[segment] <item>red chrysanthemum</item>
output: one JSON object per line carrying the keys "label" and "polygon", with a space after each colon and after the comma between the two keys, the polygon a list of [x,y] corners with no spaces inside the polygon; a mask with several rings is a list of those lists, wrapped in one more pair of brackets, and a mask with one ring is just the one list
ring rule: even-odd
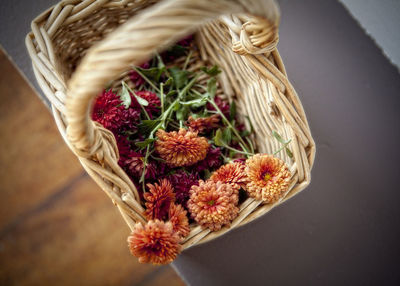
{"label": "red chrysanthemum", "polygon": [[258,200],[262,200],[269,203],[277,201],[288,189],[291,175],[285,163],[281,160],[271,155],[263,154],[257,154],[246,161],[246,171],[249,181],[247,185],[247,191],[251,197],[255,198]]}
{"label": "red chrysanthemum", "polygon": [[140,121],[140,111],[131,107],[127,108],[129,109],[124,109],[121,113],[121,120],[120,118],[121,123],[118,131],[119,133],[123,133],[124,131],[135,132],[137,131],[137,128]]}
{"label": "red chrysanthemum", "polygon": [[[136,88],[145,83],[145,81],[139,73],[134,70],[132,70],[129,75],[131,81],[135,86]],[[149,62],[146,62],[139,66],[144,69],[148,69],[150,66]]]}
{"label": "red chrysanthemum", "polygon": [[[123,164],[124,164],[125,168],[129,173],[131,176],[140,178],[142,175],[144,167],[144,157],[145,156],[140,153],[132,152],[129,158],[126,159]],[[150,159],[147,160],[145,171],[145,179],[155,180],[159,174],[157,173],[158,169],[156,164]]]}
{"label": "red chrysanthemum", "polygon": [[131,146],[130,142],[128,141],[126,136],[118,135],[115,136],[119,155],[119,163],[121,167],[124,167],[124,162],[130,157],[132,153]]}
{"label": "red chrysanthemum", "polygon": [[136,224],[133,231],[127,240],[131,254],[138,257],[140,263],[151,263],[155,265],[167,264],[173,261],[179,253],[181,249],[181,247],[179,243],[180,239],[179,235],[173,230],[173,226],[171,222],[165,222],[158,220],[151,220],[144,226],[140,223]]}
{"label": "red chrysanthemum", "polygon": [[190,115],[186,124],[190,129],[190,130],[201,133],[207,132],[212,130],[218,127],[219,125],[220,120],[220,116],[218,114],[214,114],[208,117],[200,118],[195,119],[191,116]]}
{"label": "red chrysanthemum", "polygon": [[190,232],[189,223],[187,216],[187,212],[181,205],[171,204],[169,211],[169,220],[172,224],[173,226],[173,230],[177,233],[183,238],[187,236]]}
{"label": "red chrysanthemum", "polygon": [[230,184],[234,187],[238,188],[245,188],[248,181],[247,175],[245,171],[245,164],[237,162],[231,162],[221,167],[217,170],[211,175],[210,180],[217,182],[219,181],[228,184]]}
{"label": "red chrysanthemum", "polygon": [[157,219],[164,220],[168,218],[168,214],[170,206],[175,200],[175,197],[171,183],[165,179],[161,179],[157,185],[157,183],[153,184],[147,184],[149,191],[144,194],[144,198],[146,202],[145,204],[146,208],[145,212],[147,219]]}
{"label": "red chrysanthemum", "polygon": [[[149,114],[151,116],[159,112],[160,110],[161,105],[161,101],[160,100],[156,94],[150,91],[136,91],[135,94],[140,97],[144,99],[148,102],[148,105],[144,107],[145,109]],[[131,106],[139,110],[140,106],[138,102],[135,97],[131,94]]]}
{"label": "red chrysanthemum", "polygon": [[205,170],[209,170],[217,168],[221,166],[222,164],[222,159],[221,152],[220,148],[216,148],[210,147],[210,148],[204,160],[199,161],[198,163],[192,166],[192,169],[198,171],[196,172],[201,172]]}
{"label": "red chrysanthemum", "polygon": [[115,136],[119,135],[124,131],[128,130],[132,132],[136,130],[140,119],[140,113],[138,110],[131,108],[126,109],[119,97],[110,90],[103,92],[100,96],[96,98],[92,113],[92,119],[98,122],[104,126],[104,127],[113,132]]}
{"label": "red chrysanthemum", "polygon": [[246,162],[246,158],[242,158],[244,157],[240,158],[237,158],[233,160],[233,162],[244,163]]}
{"label": "red chrysanthemum", "polygon": [[200,180],[198,186],[192,186],[190,193],[190,198],[188,202],[188,207],[192,217],[199,224],[204,227],[208,228],[213,231],[221,229],[222,226],[226,225],[230,225],[231,221],[237,216],[239,209],[237,206],[238,202],[238,189],[233,187],[229,184],[225,184],[220,182],[216,182],[209,180],[205,182]]}
{"label": "red chrysanthemum", "polygon": [[184,166],[190,166],[205,158],[210,145],[205,137],[198,137],[196,132],[188,131],[184,129],[180,129],[179,132],[174,131],[172,132],[166,132],[160,128],[156,134],[158,139],[155,143],[155,148],[161,158],[165,160],[167,164],[173,167]]}
{"label": "red chrysanthemum", "polygon": [[[214,99],[214,101],[225,117],[229,119],[230,117],[230,105],[228,101],[224,99],[223,99],[219,96],[215,96]],[[215,110],[214,106],[210,103],[207,104],[207,109],[215,111],[213,110]]]}
{"label": "red chrysanthemum", "polygon": [[92,119],[98,122],[111,131],[115,131],[119,129],[123,124],[123,113],[125,108],[122,104],[122,102],[119,97],[110,90],[104,90],[101,95],[96,98],[93,109],[92,114]]}
{"label": "red chrysanthemum", "polygon": [[190,196],[189,192],[192,185],[198,185],[198,181],[199,177],[197,173],[193,172],[192,173],[188,173],[182,170],[177,171],[177,172],[166,177],[171,183],[174,188],[175,192],[176,202],[186,208],[187,208],[187,200],[188,202]]}
{"label": "red chrysanthemum", "polygon": [[194,36],[192,35],[190,35],[184,38],[179,41],[178,42],[177,44],[182,46],[187,47],[191,46],[192,42],[193,44]]}

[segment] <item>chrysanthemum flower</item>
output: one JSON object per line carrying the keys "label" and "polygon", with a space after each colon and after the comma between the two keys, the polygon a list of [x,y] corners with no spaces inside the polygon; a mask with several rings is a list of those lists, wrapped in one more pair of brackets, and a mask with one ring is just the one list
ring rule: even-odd
{"label": "chrysanthemum flower", "polygon": [[131,155],[132,152],[130,142],[128,141],[126,136],[119,135],[115,135],[114,133],[116,141],[119,154],[119,163],[121,167],[124,167],[124,163],[126,159],[128,159]]}
{"label": "chrysanthemum flower", "polygon": [[172,223],[174,232],[176,232],[182,237],[186,237],[189,233],[190,232],[189,223],[187,216],[187,212],[181,205],[171,204],[169,211],[169,221]]}
{"label": "chrysanthemum flower", "polygon": [[131,107],[127,109],[124,108],[122,112],[121,113],[121,123],[119,128],[117,132],[121,134],[123,132],[129,130],[127,131],[133,132],[137,131],[137,129],[140,119],[140,111]]}
{"label": "chrysanthemum flower", "polygon": [[[230,105],[228,101],[224,99],[223,99],[219,96],[215,96],[214,99],[214,101],[225,117],[229,119],[230,117]],[[210,103],[207,104],[207,109],[210,110],[215,110],[214,106]]]}
{"label": "chrysanthemum flower", "polygon": [[248,180],[245,170],[245,164],[238,162],[231,162],[221,167],[217,170],[211,175],[210,180],[217,182],[219,181],[227,184],[231,184],[233,188],[234,187],[239,189],[240,187],[245,188],[246,185]]}
{"label": "chrysanthemum flower", "polygon": [[194,36],[192,35],[190,35],[184,38],[179,41],[178,42],[177,44],[182,46],[187,47],[191,45],[194,39]]}
{"label": "chrysanthemum flower", "polygon": [[[161,106],[161,102],[157,95],[154,93],[150,91],[136,91],[135,94],[140,97],[144,99],[149,103],[148,106],[144,107],[147,112],[149,113],[150,117],[159,111]],[[131,106],[136,109],[140,110],[140,106],[138,102],[135,97],[131,94]]]}
{"label": "chrysanthemum flower", "polygon": [[145,205],[146,209],[145,213],[148,219],[158,219],[163,220],[167,218],[170,206],[175,200],[175,196],[174,195],[172,186],[170,182],[165,179],[161,179],[157,185],[157,183],[153,184],[147,184],[149,191],[144,194],[144,198],[146,201]]}
{"label": "chrysanthemum flower", "polygon": [[114,94],[111,90],[104,91],[96,100],[93,108],[92,115],[92,119],[100,123],[107,129],[113,132],[115,136],[119,135],[124,131],[128,130],[131,131],[135,131],[140,118],[140,111],[135,109],[131,108],[126,109],[118,95]]}
{"label": "chrysanthemum flower", "polygon": [[[145,83],[145,80],[141,77],[139,73],[134,70],[132,70],[129,75],[130,79],[135,86],[136,87],[138,87],[144,83]],[[150,66],[149,62],[146,62],[139,66],[144,69],[148,69]]]}
{"label": "chrysanthemum flower", "polygon": [[188,173],[182,170],[177,171],[177,172],[166,177],[170,182],[174,188],[176,200],[176,202],[186,208],[187,208],[187,201],[189,200],[190,196],[189,192],[193,184],[194,185],[198,185],[198,181],[199,177],[197,173],[196,172]]}
{"label": "chrysanthemum flower", "polygon": [[250,196],[255,198],[258,200],[262,200],[269,203],[276,201],[287,191],[291,175],[285,163],[281,160],[271,155],[263,154],[257,154],[246,161],[246,168],[245,170],[249,180],[247,186],[247,190]]}
{"label": "chrysanthemum flower", "polygon": [[231,224],[229,223],[237,216],[239,209],[237,206],[238,202],[238,189],[233,187],[229,184],[225,184],[220,182],[216,182],[209,180],[205,182],[200,180],[198,186],[192,186],[190,193],[190,198],[188,202],[188,207],[192,217],[197,223],[213,231],[221,229],[222,226]]}
{"label": "chrysanthemum flower", "polygon": [[219,126],[220,117],[218,114],[214,114],[208,117],[194,119],[192,116],[189,116],[188,120],[186,124],[191,130],[197,132],[201,133],[213,130]]}
{"label": "chrysanthemum flower", "polygon": [[197,136],[197,132],[188,131],[182,128],[178,131],[166,132],[160,128],[156,134],[158,139],[155,143],[155,148],[161,158],[165,160],[167,164],[172,167],[185,166],[190,166],[205,158],[209,148],[209,144],[206,138]]}
{"label": "chrysanthemum flower", "polygon": [[192,169],[197,171],[198,172],[204,171],[204,170],[208,169],[208,170],[217,168],[221,166],[222,164],[222,159],[221,152],[220,148],[214,148],[210,146],[210,148],[205,158],[194,165],[193,164]]}
{"label": "chrysanthemum flower", "polygon": [[151,263],[155,265],[167,264],[173,261],[179,253],[181,249],[181,247],[179,243],[180,239],[179,235],[173,230],[173,226],[171,222],[165,222],[158,220],[151,220],[144,226],[140,223],[136,224],[134,229],[127,241],[131,254],[138,257],[140,263]]}
{"label": "chrysanthemum flower", "polygon": [[121,105],[122,102],[119,97],[110,90],[104,90],[101,95],[96,98],[93,109],[92,114],[92,119],[98,122],[108,129],[108,130],[115,131],[120,128],[123,123],[123,116],[124,106]]}
{"label": "chrysanthemum flower", "polygon": [[[131,176],[140,178],[142,175],[144,167],[144,157],[145,156],[140,153],[133,152],[129,155],[131,156],[125,160],[123,164],[125,168],[124,168]],[[155,180],[159,174],[158,173],[158,169],[156,164],[150,159],[148,159],[145,170],[145,179],[148,179]]]}

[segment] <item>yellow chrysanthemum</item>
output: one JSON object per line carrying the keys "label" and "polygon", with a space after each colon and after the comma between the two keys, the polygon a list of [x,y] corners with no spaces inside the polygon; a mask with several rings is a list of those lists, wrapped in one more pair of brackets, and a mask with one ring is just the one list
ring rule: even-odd
{"label": "yellow chrysanthemum", "polygon": [[281,160],[271,155],[263,154],[257,154],[246,161],[246,168],[245,170],[249,181],[246,189],[250,196],[255,198],[258,200],[262,200],[269,203],[277,201],[287,191],[291,175],[285,163]]}

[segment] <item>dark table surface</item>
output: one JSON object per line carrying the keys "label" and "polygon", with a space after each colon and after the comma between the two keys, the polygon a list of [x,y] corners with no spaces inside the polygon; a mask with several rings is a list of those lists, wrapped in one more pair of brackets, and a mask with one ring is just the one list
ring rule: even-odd
{"label": "dark table surface", "polygon": [[[191,285],[400,285],[399,256],[400,189],[398,185],[400,150],[400,99],[400,76],[398,70],[385,58],[380,50],[339,2],[332,0],[320,1],[304,0],[298,1],[280,0],[282,14],[279,49],[286,65],[289,77],[302,99],[317,146],[317,155],[312,175],[312,184],[305,191],[261,218],[218,239],[183,252],[173,265],[187,283]],[[24,13],[16,12],[29,1],[5,1],[0,16],[2,23],[0,38],[2,44],[31,82],[36,85],[24,46],[24,37],[29,28],[29,21],[56,0],[36,0],[24,8]]]}

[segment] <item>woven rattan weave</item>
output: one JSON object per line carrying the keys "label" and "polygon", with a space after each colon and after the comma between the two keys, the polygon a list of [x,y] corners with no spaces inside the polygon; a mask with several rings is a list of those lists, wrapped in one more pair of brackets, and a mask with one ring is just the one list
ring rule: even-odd
{"label": "woven rattan weave", "polygon": [[83,0],[65,0],[41,14],[32,23],[32,32],[26,37],[26,44],[32,60],[34,73],[43,92],[51,103],[51,109],[60,132],[68,146],[76,155],[87,172],[108,195],[120,211],[128,226],[133,229],[135,222],[146,222],[137,190],[131,181],[118,164],[118,152],[113,134],[91,120],[90,115],[93,100],[109,82],[123,77],[132,65],[138,65],[150,58],[155,51],[161,51],[188,34],[195,33],[198,56],[193,60],[212,65],[217,63],[223,71],[219,80],[219,93],[236,103],[240,117],[248,116],[255,130],[254,139],[260,153],[271,153],[280,147],[279,142],[272,137],[272,131],[276,130],[284,137],[292,140],[289,146],[293,154],[292,159],[283,151],[277,154],[290,167],[292,178],[289,190],[281,200],[272,204],[265,204],[250,198],[240,205],[240,214],[232,223],[231,227],[212,232],[192,224],[190,234],[182,243],[184,248],[213,239],[233,228],[250,222],[301,191],[310,183],[310,172],[315,154],[315,146],[302,105],[294,89],[288,80],[284,66],[276,46],[278,42],[279,11],[274,1],[248,0],[167,0],[163,1],[143,0]]}

